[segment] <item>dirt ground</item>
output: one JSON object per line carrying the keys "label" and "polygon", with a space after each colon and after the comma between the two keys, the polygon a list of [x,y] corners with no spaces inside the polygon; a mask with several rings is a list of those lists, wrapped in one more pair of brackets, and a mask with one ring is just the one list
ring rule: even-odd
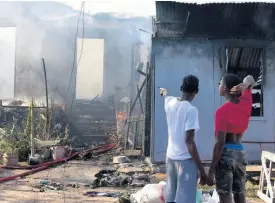
{"label": "dirt ground", "polygon": [[[110,192],[125,192],[127,188],[98,188],[94,190],[84,186],[90,183],[94,180],[94,176],[102,167],[99,166],[98,162],[93,161],[89,161],[71,161],[60,166],[39,172],[21,179],[7,182],[0,184],[0,202],[15,203],[39,203],[70,202],[74,203],[81,202],[81,203],[88,202],[99,202],[103,203],[118,202],[118,198],[100,197],[89,197],[82,195],[87,191]],[[61,184],[71,184],[75,183],[79,184],[79,188],[68,187],[65,191],[61,190],[56,191],[48,189],[41,193],[37,188],[40,184],[40,180],[48,180],[60,183]],[[259,203],[264,202],[256,198],[257,186],[247,185],[248,191],[247,195],[251,203]],[[8,170],[0,169],[0,176],[4,177],[17,174],[23,172],[22,170]],[[165,180],[165,174],[155,174],[155,180],[158,181]],[[211,188],[202,188],[206,190]]]}
{"label": "dirt ground", "polygon": [[[126,189],[118,188],[99,188],[95,190],[88,189],[84,187],[93,181],[95,173],[96,173],[101,169],[96,164],[91,161],[71,161],[55,168],[54,168],[36,173],[25,178],[12,181],[6,182],[0,185],[0,202],[7,202],[11,203],[15,202],[34,203],[62,202],[100,202],[102,203],[117,202],[117,199],[113,198],[101,197],[97,198],[84,196],[83,194],[88,191],[109,192],[121,192]],[[76,183],[80,185],[80,188],[75,188],[69,187],[64,191],[60,190],[56,191],[52,190],[45,190],[45,192],[39,192],[36,186],[40,185],[40,180],[48,180],[64,184]],[[3,177],[17,174],[22,172],[22,170],[5,170],[1,169],[0,177]]]}

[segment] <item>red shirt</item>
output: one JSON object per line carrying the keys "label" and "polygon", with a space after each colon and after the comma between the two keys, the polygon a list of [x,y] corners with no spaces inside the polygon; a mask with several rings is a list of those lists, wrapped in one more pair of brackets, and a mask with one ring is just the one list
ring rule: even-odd
{"label": "red shirt", "polygon": [[229,102],[228,102],[224,104],[218,109],[217,110],[215,116],[215,134],[216,136],[218,131],[222,132],[231,133],[235,134],[242,133],[248,128],[248,125],[251,113],[252,103],[252,93],[250,89],[245,89],[239,99],[239,102],[236,104]]}

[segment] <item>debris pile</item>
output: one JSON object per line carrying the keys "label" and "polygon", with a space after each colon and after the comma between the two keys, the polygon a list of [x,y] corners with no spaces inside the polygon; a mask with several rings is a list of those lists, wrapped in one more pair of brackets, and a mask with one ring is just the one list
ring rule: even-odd
{"label": "debris pile", "polygon": [[96,178],[92,183],[90,186],[91,188],[106,187],[123,187],[127,186],[136,187],[142,187],[151,181],[149,174],[141,173],[129,174],[119,173],[117,170],[113,169],[104,169],[100,171],[95,175]]}
{"label": "debris pile", "polygon": [[[2,107],[1,109],[0,124],[0,128],[6,129],[10,129],[15,128],[14,130],[17,132],[23,132],[26,128],[27,121],[30,112],[28,107],[20,106],[16,106],[12,107]],[[64,136],[65,129],[68,124],[68,122],[65,116],[61,107],[50,107],[50,124],[51,138],[56,138],[63,135]],[[46,138],[44,132],[45,132],[46,116],[46,108],[34,108],[33,111],[34,132],[37,136],[38,139],[45,140]]]}
{"label": "debris pile", "polygon": [[70,112],[71,123],[73,127],[71,132],[77,136],[75,137],[82,137],[84,142],[85,138],[88,143],[92,140],[102,141],[103,138],[106,137],[106,132],[116,126],[116,122],[115,109],[113,101],[107,101],[102,98],[96,98],[93,100],[77,100],[73,103],[71,113]]}
{"label": "debris pile", "polygon": [[86,196],[93,197],[109,197],[118,198],[120,195],[120,193],[110,192],[99,192],[93,191],[89,191],[83,194]]}

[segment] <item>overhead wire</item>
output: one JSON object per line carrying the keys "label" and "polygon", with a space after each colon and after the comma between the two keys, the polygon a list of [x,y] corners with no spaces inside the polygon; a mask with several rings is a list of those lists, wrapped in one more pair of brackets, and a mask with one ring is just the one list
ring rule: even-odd
{"label": "overhead wire", "polygon": [[73,71],[74,73],[76,59],[77,45],[77,40],[79,28],[79,24],[81,16],[84,15],[81,13],[84,13],[84,6],[85,2],[83,1],[82,0],[81,9],[77,22],[76,32],[74,40],[75,45],[74,49],[73,60],[73,65],[70,73],[68,86],[65,98],[63,103],[63,107],[66,101],[67,101],[70,90],[71,85],[73,76]]}
{"label": "overhead wire", "polygon": [[[80,63],[83,52],[84,43],[85,29],[85,11],[84,13],[85,9],[85,1],[83,5],[82,20],[82,40],[81,49],[78,61],[76,67],[77,69]],[[76,80],[74,85],[73,92],[73,93],[70,105],[70,112],[72,109],[72,107],[76,92]]]}

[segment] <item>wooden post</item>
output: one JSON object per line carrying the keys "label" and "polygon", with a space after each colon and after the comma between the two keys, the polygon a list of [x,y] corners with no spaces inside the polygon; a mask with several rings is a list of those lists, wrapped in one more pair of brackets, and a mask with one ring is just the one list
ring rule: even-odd
{"label": "wooden post", "polygon": [[49,125],[50,127],[49,122],[49,106],[48,91],[47,76],[45,63],[44,58],[42,58],[42,62],[44,75],[45,83],[45,88],[46,104],[46,130],[45,134],[46,132],[46,137],[49,137]]}
{"label": "wooden post", "polygon": [[[262,151],[261,162],[262,162],[262,166],[260,178],[259,189],[257,193],[258,197],[265,201],[267,203],[275,203],[275,196],[274,198],[275,189],[274,185],[271,184],[271,178],[273,166],[273,164],[275,161],[275,154],[272,153],[267,151]],[[267,164],[269,161],[269,165],[267,168]],[[265,185],[267,186],[265,191]]]}
{"label": "wooden post", "polygon": [[30,130],[31,146],[31,157],[34,157],[34,130],[33,115],[33,106],[34,102],[33,101],[33,97],[30,105],[30,117],[31,115],[30,122]]}

